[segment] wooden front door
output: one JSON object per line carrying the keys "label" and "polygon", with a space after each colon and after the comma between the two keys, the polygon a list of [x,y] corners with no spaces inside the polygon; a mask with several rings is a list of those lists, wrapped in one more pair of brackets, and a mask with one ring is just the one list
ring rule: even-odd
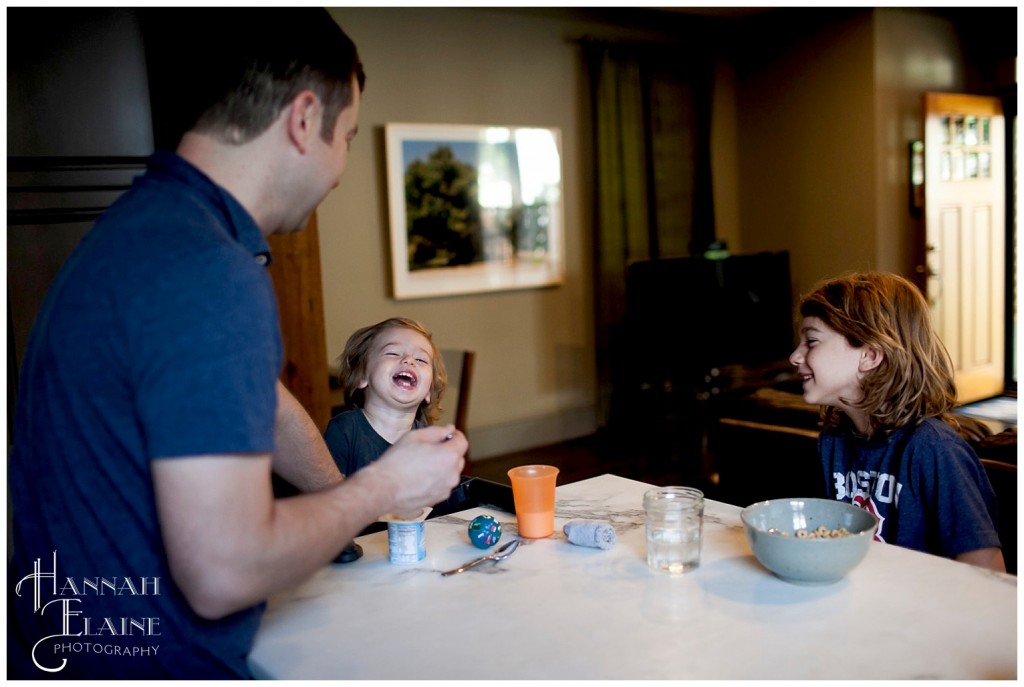
{"label": "wooden front door", "polygon": [[925,288],[936,325],[953,361],[961,404],[1000,394],[1004,390],[1005,196],[1004,116],[998,98],[928,92],[924,96],[925,218],[923,244]]}

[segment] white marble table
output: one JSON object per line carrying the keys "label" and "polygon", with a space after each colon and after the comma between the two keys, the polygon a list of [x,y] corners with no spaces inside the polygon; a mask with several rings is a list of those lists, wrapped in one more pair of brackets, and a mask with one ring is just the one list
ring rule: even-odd
{"label": "white marble table", "polygon": [[[863,563],[841,582],[823,587],[794,586],[771,575],[752,556],[734,506],[708,501],[701,568],[679,577],[656,573],[646,567],[641,495],[650,485],[606,475],[557,488],[556,536],[524,543],[510,559],[446,578],[438,574],[478,555],[465,534],[468,521],[488,512],[503,522],[503,539],[516,534],[514,515],[477,508],[426,522],[426,560],[408,566],[388,563],[386,532],[359,538],[365,556],[353,564],[327,566],[298,588],[271,600],[249,661],[258,677],[303,679],[1015,679],[1017,675],[1016,578],[875,542]],[[576,517],[612,521],[619,537],[615,548],[606,551],[570,545],[561,533],[561,524]]]}

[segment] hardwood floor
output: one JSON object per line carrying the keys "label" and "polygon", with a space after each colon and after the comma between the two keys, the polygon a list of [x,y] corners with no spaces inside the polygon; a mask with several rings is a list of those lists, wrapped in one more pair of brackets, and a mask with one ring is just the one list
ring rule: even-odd
{"label": "hardwood floor", "polygon": [[519,465],[540,464],[552,465],[559,468],[558,485],[567,484],[608,473],[661,486],[673,484],[700,487],[709,498],[715,498],[716,486],[701,476],[701,468],[666,452],[648,452],[624,447],[600,433],[556,444],[472,462],[469,468],[471,475],[503,484],[510,484],[506,470]]}

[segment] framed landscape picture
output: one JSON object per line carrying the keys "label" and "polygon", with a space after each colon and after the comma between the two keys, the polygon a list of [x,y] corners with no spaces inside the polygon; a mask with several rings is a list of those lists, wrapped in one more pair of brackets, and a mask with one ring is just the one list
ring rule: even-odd
{"label": "framed landscape picture", "polygon": [[562,283],[564,269],[560,131],[553,128],[415,124],[389,124],[385,126],[393,296],[403,299],[551,286]]}

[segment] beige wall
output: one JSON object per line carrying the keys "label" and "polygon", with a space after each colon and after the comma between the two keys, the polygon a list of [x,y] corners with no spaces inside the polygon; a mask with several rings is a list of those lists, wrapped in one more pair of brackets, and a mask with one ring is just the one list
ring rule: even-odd
{"label": "beige wall", "polygon": [[738,147],[738,116],[736,104],[736,76],[734,66],[722,59],[716,66],[715,85],[712,107],[711,149],[716,238],[727,243],[730,252],[745,253],[741,231],[738,179],[739,152]]}
{"label": "beige wall", "polygon": [[[549,11],[537,13],[470,9],[331,8],[332,14],[356,42],[368,76],[358,135],[344,179],[319,209],[327,343],[331,359],[340,353],[349,334],[357,328],[397,314],[419,319],[431,329],[439,346],[474,349],[477,355],[468,425],[472,456],[476,459],[592,433],[596,427],[596,394],[589,208],[582,192],[588,173],[583,164],[585,106],[579,50],[569,39],[587,35],[637,35]],[[562,135],[566,278],[562,287],[399,301],[390,298],[387,233],[388,225],[382,128],[387,122],[484,124],[558,127]]]}
{"label": "beige wall", "polygon": [[898,9],[881,9],[874,12],[875,62],[876,191],[878,200],[876,216],[876,267],[880,269],[901,272],[909,277],[917,262],[913,251],[915,235],[921,228],[909,211],[907,176],[909,168],[909,142],[923,137],[921,118],[922,93],[926,91],[963,92],[965,88],[964,64],[954,26],[947,20]]}
{"label": "beige wall", "polygon": [[804,35],[756,69],[737,78],[740,241],[744,251],[790,250],[795,294],[806,292],[820,279],[853,269],[882,269],[911,275],[916,266],[914,247],[918,223],[910,214],[908,196],[908,144],[921,136],[921,94],[928,90],[956,92],[966,89],[965,57],[952,21],[915,10],[880,8],[846,18]]}
{"label": "beige wall", "polygon": [[847,270],[874,266],[876,199],[874,158],[872,26],[870,13],[866,12],[803,37],[740,78],[737,88],[740,216],[743,245],[746,252],[789,250],[795,292],[805,292],[821,277]]}
{"label": "beige wall", "polygon": [[[352,330],[395,314],[417,317],[433,329],[441,347],[473,348],[479,353],[469,423],[473,457],[479,458],[583,435],[594,430],[596,393],[593,334],[590,217],[586,199],[587,170],[586,109],[579,53],[572,40],[586,35],[619,39],[666,38],[653,31],[614,26],[586,9],[334,8],[330,11],[358,43],[369,76],[359,134],[343,184],[326,199],[319,212],[327,345],[332,360]],[[953,22],[911,10],[879,9],[802,36],[771,55],[753,54],[758,68],[740,70],[734,63],[720,62],[713,108],[712,148],[716,229],[733,251],[790,250],[796,291],[806,290],[820,277],[853,268],[910,269],[913,224],[906,210],[906,142],[920,135],[917,116],[921,90],[959,90],[980,74],[966,69]],[[383,129],[386,122],[505,124],[559,127],[563,135],[567,282],[556,288],[403,301],[389,299],[387,229]],[[774,50],[781,39],[754,16],[756,33]],[[139,93],[121,88],[119,108],[138,106]],[[64,246],[53,246],[62,261]],[[1012,71],[998,78],[1012,82]]]}
{"label": "beige wall", "polygon": [[[424,321],[442,347],[472,348],[478,352],[469,423],[472,456],[477,459],[587,434],[596,428],[590,218],[584,195],[588,181],[584,86],[578,51],[570,39],[586,35],[625,38],[653,35],[592,22],[592,15],[552,9],[384,8],[332,8],[333,15],[357,43],[369,74],[360,127],[345,178],[319,209],[328,352],[333,359],[355,328],[401,313]],[[776,49],[753,69],[718,64],[712,147],[717,234],[736,252],[790,250],[795,293],[807,291],[818,279],[851,269],[910,270],[913,223],[906,206],[906,142],[919,135],[917,115],[921,90],[962,88],[963,64],[951,22],[915,12],[895,9],[854,13]],[[559,127],[562,134],[566,240],[566,282],[557,288],[400,301],[389,298],[383,125],[389,122],[495,124]]]}

